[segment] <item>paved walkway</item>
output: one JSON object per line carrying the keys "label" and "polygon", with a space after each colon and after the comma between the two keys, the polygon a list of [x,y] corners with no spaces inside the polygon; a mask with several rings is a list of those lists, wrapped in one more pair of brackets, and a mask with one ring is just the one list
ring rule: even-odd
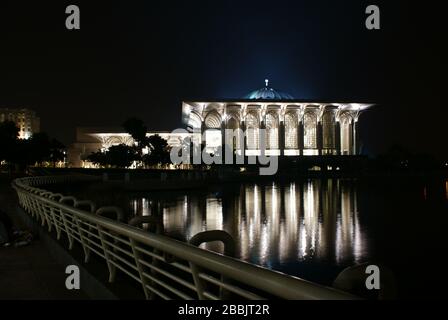
{"label": "paved walkway", "polygon": [[[65,286],[65,266],[58,264],[45,247],[37,238],[28,246],[17,248],[10,247],[8,248],[0,247],[0,299],[65,299],[69,300],[76,299],[88,299],[87,295],[80,290],[67,290]],[[0,176],[0,208],[8,214],[12,221],[15,229],[26,229],[23,223],[14,214],[17,204],[17,200],[15,192],[9,185],[9,181]]]}

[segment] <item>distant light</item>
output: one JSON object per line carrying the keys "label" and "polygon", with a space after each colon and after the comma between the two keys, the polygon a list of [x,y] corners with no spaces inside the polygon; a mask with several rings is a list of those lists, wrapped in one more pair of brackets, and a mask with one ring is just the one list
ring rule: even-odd
{"label": "distant light", "polygon": [[445,186],[446,196],[447,201],[448,199],[448,181],[446,181]]}

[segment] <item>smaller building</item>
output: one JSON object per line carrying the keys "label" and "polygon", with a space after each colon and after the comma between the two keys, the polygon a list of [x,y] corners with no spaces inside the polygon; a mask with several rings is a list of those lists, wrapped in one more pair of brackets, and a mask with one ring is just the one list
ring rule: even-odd
{"label": "smaller building", "polygon": [[26,139],[31,138],[32,134],[40,132],[40,118],[37,116],[35,111],[25,108],[0,108],[0,122],[9,121],[14,122],[19,129],[19,139]]}
{"label": "smaller building", "polygon": [[[72,167],[78,167],[89,168],[95,166],[86,159],[89,155],[100,150],[104,151],[112,146],[121,144],[132,145],[135,143],[130,134],[124,133],[122,128],[100,127],[78,127],[76,130],[76,142],[72,144],[68,150],[68,165]],[[192,134],[186,133],[174,133],[157,131],[159,132],[148,132],[146,136],[158,135],[167,141],[169,146],[174,147],[180,146],[185,138],[190,136]]]}

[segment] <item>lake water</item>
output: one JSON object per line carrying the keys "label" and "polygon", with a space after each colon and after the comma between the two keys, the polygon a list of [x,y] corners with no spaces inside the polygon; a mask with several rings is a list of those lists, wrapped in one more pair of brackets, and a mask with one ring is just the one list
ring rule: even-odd
{"label": "lake water", "polygon": [[[446,294],[442,286],[445,271],[443,259],[448,248],[446,239],[448,216],[448,181],[440,179],[400,179],[344,180],[340,179],[316,179],[288,182],[226,184],[219,186],[210,186],[205,191],[126,193],[115,191],[93,191],[85,187],[67,187],[64,194],[73,194],[79,198],[93,200],[99,205],[118,205],[124,209],[129,219],[136,215],[161,214],[166,235],[186,242],[198,232],[209,230],[226,230],[236,241],[236,258],[323,284],[330,285],[340,271],[349,266],[364,262],[383,263],[393,271],[397,280],[400,298],[435,297]],[[209,243],[205,248],[219,252],[223,249],[220,243]]]}

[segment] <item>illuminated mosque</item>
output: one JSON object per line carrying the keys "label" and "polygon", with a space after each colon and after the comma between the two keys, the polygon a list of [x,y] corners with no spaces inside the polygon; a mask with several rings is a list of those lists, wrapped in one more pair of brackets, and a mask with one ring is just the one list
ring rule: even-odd
{"label": "illuminated mosque", "polygon": [[[298,100],[291,95],[271,88],[266,78],[265,86],[250,93],[241,99],[213,101],[184,101],[182,105],[182,121],[186,128],[186,133],[149,132],[148,135],[158,134],[168,141],[169,146],[180,146],[185,138],[190,138],[193,144],[201,144],[205,146],[206,152],[213,153],[226,142],[230,141],[230,149],[237,154],[247,156],[256,156],[261,154],[260,145],[260,129],[265,129],[265,155],[291,156],[352,155],[359,155],[358,128],[358,121],[362,112],[369,108],[373,104]],[[128,134],[113,130],[102,130],[98,128],[77,128],[77,141],[69,150],[69,164],[74,167],[89,166],[83,159],[92,152],[106,149],[110,146],[123,143],[129,145],[133,143],[132,137]],[[240,133],[245,133],[244,137],[239,137]],[[229,133],[233,136],[226,137]]]}

